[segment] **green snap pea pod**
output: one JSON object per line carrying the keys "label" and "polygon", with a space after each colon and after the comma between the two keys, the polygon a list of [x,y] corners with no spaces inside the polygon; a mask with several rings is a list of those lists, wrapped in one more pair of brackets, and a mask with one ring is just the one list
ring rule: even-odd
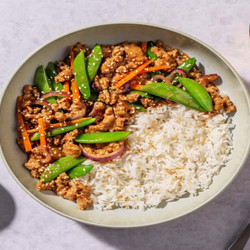
{"label": "green snap pea pod", "polygon": [[213,111],[213,106],[211,97],[204,87],[197,82],[191,79],[187,78],[179,78],[180,83],[185,87],[199,104],[207,111]]}
{"label": "green snap pea pod", "polygon": [[158,58],[151,50],[151,48],[155,46],[155,43],[153,41],[149,41],[147,44],[147,55],[150,59],[154,58]]}
{"label": "green snap pea pod", "polygon": [[75,80],[81,93],[82,94],[84,99],[88,99],[90,96],[91,95],[89,82],[85,60],[85,56],[83,51],[81,51],[75,58],[73,65],[73,70],[75,74]]}
{"label": "green snap pea pod", "polygon": [[[95,123],[95,118],[92,118],[85,120],[78,123],[62,127],[51,129],[46,133],[46,137],[48,138],[61,134],[66,133],[75,129],[81,128],[93,123],[94,121]],[[39,132],[37,132],[32,136],[31,141],[35,141],[40,139],[40,135]]]}
{"label": "green snap pea pod", "polygon": [[57,76],[57,71],[56,73],[55,67],[53,62],[49,62],[46,68],[46,70],[45,70],[49,80],[52,86],[52,89],[55,91],[61,91],[63,90],[63,86],[62,83],[56,83],[55,80],[55,76]]}
{"label": "green snap pea pod", "polygon": [[62,158],[50,164],[44,171],[41,175],[40,178],[43,182],[44,183],[50,182],[62,173],[65,172],[79,164],[85,161],[86,158],[83,157],[75,158],[70,155],[67,156]]}
{"label": "green snap pea pod", "polygon": [[72,179],[78,177],[84,176],[85,175],[91,171],[93,167],[93,165],[92,164],[88,165],[81,165],[81,164],[73,168],[68,171],[68,174],[71,180]]}
{"label": "green snap pea pod", "polygon": [[129,135],[132,133],[129,131],[119,131],[115,132],[104,132],[94,133],[82,134],[76,137],[75,142],[80,143],[94,144],[97,143],[105,143],[119,141],[124,139]]}
{"label": "green snap pea pod", "polygon": [[[52,91],[52,87],[50,82],[47,76],[45,71],[44,66],[40,65],[36,70],[34,80],[35,85],[37,88],[42,94]],[[55,98],[54,97],[50,97],[45,99],[47,100],[47,101],[53,104],[57,103]]]}
{"label": "green snap pea pod", "polygon": [[[181,64],[181,66],[180,64],[177,68],[183,69],[188,72],[192,69],[196,62],[196,59],[195,58],[191,58],[189,59]],[[179,82],[178,78],[182,76],[178,74],[177,74],[176,75],[173,80],[173,82],[172,80],[173,85],[177,85]]]}
{"label": "green snap pea pod", "polygon": [[91,52],[91,53],[87,61],[87,71],[90,83],[91,82],[92,82],[95,76],[96,75],[101,63],[103,55],[102,53],[102,49],[100,45],[98,44],[96,44]]}
{"label": "green snap pea pod", "polygon": [[174,101],[196,110],[200,111],[205,112],[205,111],[195,99],[187,92],[183,90],[172,85],[171,85],[161,82],[157,83],[152,83],[145,85],[140,88],[141,91],[144,91],[153,95],[157,96]]}
{"label": "green snap pea pod", "polygon": [[134,103],[128,103],[129,106],[137,111],[146,112],[146,109],[143,107],[144,106],[136,102]]}

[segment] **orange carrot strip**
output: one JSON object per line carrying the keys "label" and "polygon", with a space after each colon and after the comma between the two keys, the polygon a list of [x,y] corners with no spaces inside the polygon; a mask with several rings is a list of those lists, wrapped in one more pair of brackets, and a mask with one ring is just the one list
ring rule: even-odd
{"label": "orange carrot strip", "polygon": [[72,71],[73,69],[74,57],[73,48],[74,47],[70,46],[70,65]]}
{"label": "orange carrot strip", "polygon": [[128,73],[128,75],[118,82],[116,86],[118,87],[116,88],[119,88],[125,84],[127,82],[133,78],[137,75],[146,67],[156,59],[154,58],[152,58],[152,59],[146,62],[137,68],[137,69],[132,71]]}
{"label": "orange carrot strip", "polygon": [[145,54],[147,51],[147,42],[142,42],[142,49]]}
{"label": "orange carrot strip", "polygon": [[150,72],[154,72],[160,70],[167,70],[171,68],[171,67],[167,65],[164,65],[160,66],[148,67],[144,69],[139,73],[141,74]]}
{"label": "orange carrot strip", "polygon": [[[85,117],[83,118],[82,118],[75,120],[67,122],[64,122],[52,124],[45,126],[45,129],[49,129],[61,127],[71,125],[82,122],[83,121],[92,118],[90,117]],[[38,127],[33,129],[27,130],[27,133],[34,133],[39,131],[39,128]]]}
{"label": "orange carrot strip", "polygon": [[43,118],[39,118],[38,120],[40,139],[40,144],[41,146],[46,148],[46,140],[45,127],[44,120]]}
{"label": "orange carrot strip", "polygon": [[131,84],[131,89],[138,90],[140,90],[141,87],[145,85],[137,84],[133,84],[132,86]]}
{"label": "orange carrot strip", "polygon": [[31,144],[26,128],[21,112],[21,106],[22,96],[18,96],[17,99],[17,116],[20,127],[21,134],[22,136],[24,147],[26,152],[28,152],[32,151],[32,147]]}
{"label": "orange carrot strip", "polygon": [[74,104],[78,104],[80,101],[80,96],[79,89],[75,80],[72,80],[71,82],[72,94],[73,102]]}

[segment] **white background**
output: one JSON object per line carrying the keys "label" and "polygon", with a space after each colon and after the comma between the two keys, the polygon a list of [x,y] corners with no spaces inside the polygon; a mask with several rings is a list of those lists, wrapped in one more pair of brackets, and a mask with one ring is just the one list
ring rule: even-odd
{"label": "white background", "polygon": [[[234,66],[250,90],[250,45],[248,32],[250,11],[250,0],[189,1],[151,0],[88,1],[58,0],[26,0],[22,1],[14,0],[2,1],[0,3],[0,66],[1,70],[0,87],[4,86],[13,72],[31,52],[50,40],[79,27],[106,22],[127,21],[148,22],[167,26],[187,33],[200,39],[211,46],[220,53]],[[173,250],[192,249],[226,249],[237,235],[250,220],[250,157],[247,162],[238,176],[228,188],[222,194],[207,205],[195,212],[182,218],[161,225],[137,229],[125,230],[96,228],[75,222],[60,216],[43,207],[27,195],[10,176],[1,160],[0,161],[0,249],[108,249],[118,249],[122,250],[137,249],[169,249]],[[250,249],[249,242],[245,249]]]}

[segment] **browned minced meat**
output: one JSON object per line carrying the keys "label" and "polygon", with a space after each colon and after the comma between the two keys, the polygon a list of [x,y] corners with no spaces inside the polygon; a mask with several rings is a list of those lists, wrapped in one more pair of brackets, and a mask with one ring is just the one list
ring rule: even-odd
{"label": "browned minced meat", "polygon": [[48,183],[43,183],[42,181],[38,180],[36,185],[36,189],[39,191],[44,190],[51,190],[55,192],[58,195],[66,199],[72,200],[72,201],[76,200],[77,205],[82,209],[84,210],[93,205],[93,202],[91,198],[91,189],[88,185],[83,185],[80,181],[76,180],[69,180],[69,176],[65,173],[62,173],[54,180]]}
{"label": "browned minced meat", "polygon": [[[76,158],[82,155],[82,146],[88,153],[100,156],[104,156],[112,153],[118,150],[125,141],[100,144],[79,145],[74,139],[81,133],[90,133],[126,130],[130,120],[137,111],[130,107],[128,103],[141,103],[145,108],[163,105],[176,105],[171,101],[162,99],[157,102],[149,98],[143,98],[137,93],[130,93],[130,86],[133,84],[147,84],[153,82],[147,73],[139,74],[124,85],[118,89],[116,83],[124,76],[137,68],[148,60],[146,53],[142,49],[142,42],[124,42],[116,45],[101,45],[103,54],[103,59],[100,68],[91,85],[98,93],[97,101],[92,101],[82,100],[77,104],[73,104],[71,99],[63,98],[57,99],[57,104],[51,104],[44,106],[39,105],[34,101],[42,97],[36,87],[29,85],[25,85],[23,89],[23,96],[21,106],[21,111],[27,129],[33,129],[37,127],[38,123],[38,118],[44,118],[46,125],[60,122],[65,123],[70,120],[89,115],[91,111],[97,112],[96,121],[92,124],[86,127],[74,130],[70,132],[47,139],[47,150],[46,152],[39,146],[39,142],[32,142],[33,151],[28,153],[28,160],[25,164],[25,167],[30,170],[30,174],[35,178],[39,178],[41,174],[48,165],[46,161],[50,155],[52,162],[57,160],[65,156],[70,155]],[[59,195],[70,200],[75,200],[82,210],[92,205],[92,201],[90,195],[90,188],[82,184],[77,180],[70,180],[66,173],[62,173],[57,179],[45,184],[40,181],[36,182],[38,191],[46,189],[52,190]],[[222,111],[229,113],[235,111],[236,107],[227,96],[223,96],[214,82],[214,77],[204,76],[196,66],[188,73],[188,77],[195,80],[205,87],[213,100],[214,107],[214,111],[208,114],[215,115]],[[156,66],[169,65],[172,71],[180,64],[189,59],[188,55],[181,51],[164,44],[162,41],[156,41],[156,46],[152,48],[152,52],[158,57],[153,64]],[[57,62],[56,69],[58,74],[55,78],[56,82],[61,82],[70,81],[74,76],[70,66],[69,51],[67,57],[62,61]],[[88,46],[79,42],[73,46],[73,51],[75,58],[80,51],[84,51],[86,58],[88,58],[91,51]],[[18,143],[23,150],[23,140],[17,139]],[[168,70],[162,72],[165,77],[169,72]]]}

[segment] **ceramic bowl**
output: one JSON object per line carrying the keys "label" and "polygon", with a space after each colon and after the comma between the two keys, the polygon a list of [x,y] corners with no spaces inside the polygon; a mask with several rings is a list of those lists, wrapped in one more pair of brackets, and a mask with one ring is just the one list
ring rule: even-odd
{"label": "ceramic bowl", "polygon": [[[204,43],[186,34],[168,28],[146,24],[119,23],[115,24],[106,24],[84,28],[64,35],[50,42],[32,54],[16,71],[5,88],[1,99],[0,114],[0,122],[1,120],[0,132],[1,154],[9,171],[22,188],[32,197],[46,207],[57,213],[77,221],[99,226],[114,227],[136,227],[150,225],[169,221],[192,212],[205,204],[219,194],[222,190],[226,188],[240,170],[246,159],[249,151],[250,109],[249,95],[244,84],[235,70],[221,55]],[[16,97],[21,94],[22,89],[24,84],[32,84],[35,71],[38,65],[46,64],[50,61],[54,61],[59,60],[65,56],[68,51],[68,46],[79,41],[92,46],[96,43],[107,44],[113,44],[127,40],[130,41],[141,41],[156,40],[160,39],[169,45],[182,50],[191,56],[197,58],[197,65],[203,70],[205,74],[216,73],[220,75],[222,79],[222,83],[220,86],[221,91],[229,96],[237,107],[237,111],[233,117],[233,122],[236,126],[233,132],[233,143],[234,149],[231,156],[231,160],[223,167],[218,175],[214,177],[213,182],[207,190],[200,192],[198,196],[194,197],[183,198],[176,201],[170,202],[163,208],[152,208],[145,211],[124,209],[117,209],[109,211],[101,211],[93,209],[85,211],[80,210],[74,202],[66,200],[47,191],[43,192],[36,191],[35,186],[36,180],[29,175],[29,172],[23,165],[26,160],[26,156],[19,148],[16,143],[16,127],[17,125],[15,113]]]}

